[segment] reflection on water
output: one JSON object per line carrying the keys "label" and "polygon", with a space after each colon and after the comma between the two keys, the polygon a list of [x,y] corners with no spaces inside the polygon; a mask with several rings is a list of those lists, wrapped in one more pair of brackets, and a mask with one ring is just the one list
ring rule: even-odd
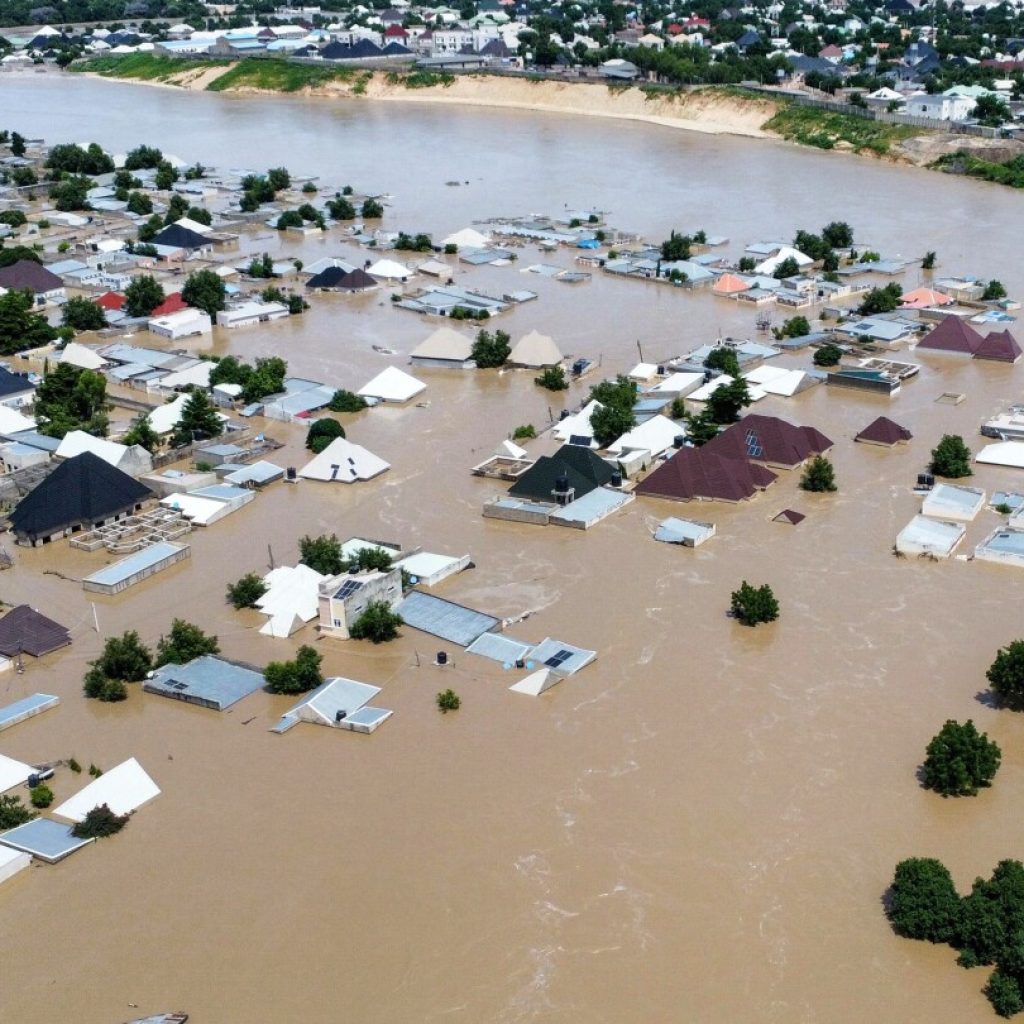
{"label": "reflection on water", "polygon": [[[891,936],[878,902],[897,859],[910,854],[941,856],[962,886],[1020,848],[1021,720],[976,702],[993,649],[1018,635],[1022,576],[986,563],[896,561],[890,546],[918,505],[908,488],[942,432],[961,432],[976,446],[979,422],[1020,395],[1018,370],[922,355],[926,368],[892,401],[822,388],[757,407],[822,429],[833,439],[838,495],[803,495],[792,472],[750,505],[686,508],[643,499],[589,533],[483,521],[478,510],[494,486],[467,473],[516,424],[541,424],[583,395],[541,393],[526,374],[418,372],[428,383],[426,408],[376,409],[352,418],[348,435],[393,463],[391,472],[360,488],[276,485],[226,522],[192,535],[193,557],[119,598],[94,602],[103,635],[136,626],[151,643],[177,614],[218,633],[226,655],[262,663],[293,648],[257,635],[262,618],[226,606],[223,586],[244,572],[294,560],[302,533],[363,534],[473,557],[478,568],[443,584],[442,595],[507,617],[534,613],[511,632],[528,640],[551,635],[599,650],[597,663],[537,701],[515,696],[500,666],[458,653],[444,670],[430,664],[440,643],[412,631],[383,649],[322,642],[326,670],[380,684],[395,715],[373,738],[303,727],[284,737],[267,733],[289,700],[258,694],[224,715],[139,695],[113,708],[82,701],[78,681],[100,645],[83,591],[45,568],[80,579],[101,557],[62,549],[15,552],[17,567],[0,577],[3,600],[31,603],[74,628],[74,646],[21,676],[0,676],[2,703],[41,689],[65,698],[59,710],[3,734],[3,753],[35,762],[71,756],[109,766],[135,754],[164,790],[118,838],[23,875],[0,890],[1,1018],[23,1024],[102,1024],[181,1005],[198,1024],[244,1021],[705,1022],[990,1021],[981,972],[958,971],[949,952]],[[1015,257],[1020,198],[1004,190],[785,146],[524,113],[193,95],[74,79],[2,77],[1,122],[29,134],[97,141],[121,149],[146,140],[188,159],[259,167],[280,164],[395,194],[388,225],[446,233],[489,215],[591,204],[610,210],[612,223],[660,237],[672,226],[729,235],[733,246],[845,218],[871,247],[893,255],[938,250],[942,271],[997,276],[1018,295],[1023,283]],[[538,325],[568,352],[601,358],[606,371],[677,353],[720,334],[749,335],[754,315],[711,296],[598,277],[575,288],[511,268],[474,269],[460,280],[507,291],[531,286],[541,297],[501,319],[514,337]],[[214,352],[286,355],[294,372],[354,387],[397,358],[374,353],[373,343],[407,353],[431,329],[426,320],[391,310],[387,295],[318,298],[304,318],[217,337]],[[1004,747],[1003,767],[993,789],[970,801],[945,801],[917,789],[913,770],[943,719],[971,717]],[[729,592],[743,579],[772,582],[783,611],[775,626],[748,631],[725,618]],[[652,519],[697,511],[719,534],[696,552],[653,543]],[[915,441],[899,452],[853,444],[854,434],[883,411],[910,427]],[[273,238],[270,250],[306,259],[344,251],[336,238],[298,244]],[[303,431],[274,424],[286,464],[301,464]],[[978,467],[977,487],[1020,487],[1012,472]],[[432,696],[449,685],[463,697],[458,715],[437,715]],[[965,553],[996,524],[987,511],[969,527]],[[784,506],[808,514],[797,528],[769,521]],[[968,395],[957,408],[934,402],[947,389]],[[58,799],[72,785],[58,773]]]}

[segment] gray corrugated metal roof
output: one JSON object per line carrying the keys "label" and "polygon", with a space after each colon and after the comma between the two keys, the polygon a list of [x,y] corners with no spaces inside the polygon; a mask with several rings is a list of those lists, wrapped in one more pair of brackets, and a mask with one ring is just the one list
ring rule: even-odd
{"label": "gray corrugated metal roof", "polygon": [[482,634],[493,630],[500,625],[500,620],[494,617],[434,596],[417,591],[410,591],[396,609],[407,625],[466,648]]}
{"label": "gray corrugated metal roof", "polygon": [[203,656],[185,665],[169,664],[157,669],[152,677],[144,682],[144,690],[151,692],[213,707],[221,711],[264,686],[264,677],[259,671],[212,656]]}
{"label": "gray corrugated metal roof", "polygon": [[95,840],[89,839],[78,839],[72,835],[72,827],[47,818],[37,818],[0,835],[0,843],[11,848],[25,852],[51,863],[58,861]]}
{"label": "gray corrugated metal roof", "polygon": [[153,544],[118,561],[104,567],[85,578],[84,582],[106,585],[115,585],[148,568],[187,549],[189,545],[163,541]]}
{"label": "gray corrugated metal roof", "polygon": [[510,665],[521,659],[525,659],[534,645],[501,635],[492,633],[484,633],[475,640],[467,649],[467,653],[476,654],[506,665]]}

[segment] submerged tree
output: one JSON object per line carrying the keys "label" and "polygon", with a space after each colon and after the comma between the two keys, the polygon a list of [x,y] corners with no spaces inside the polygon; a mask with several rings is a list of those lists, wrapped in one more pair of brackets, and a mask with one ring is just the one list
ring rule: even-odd
{"label": "submerged tree", "polygon": [[993,691],[1002,705],[1017,710],[1024,709],[1024,640],[1014,640],[1004,648],[1000,648],[993,663],[987,671],[987,677]]}
{"label": "submerged tree", "polygon": [[314,689],[323,683],[323,677],[320,668],[322,657],[316,650],[308,645],[303,645],[297,650],[294,660],[285,662],[271,662],[265,667],[264,674],[270,692],[281,694],[298,694]]}
{"label": "submerged tree", "polygon": [[929,743],[923,769],[924,786],[946,796],[976,795],[979,788],[989,786],[999,767],[1001,759],[1000,748],[984,734],[979,734],[971,719],[962,724],[948,719],[942,729]]}
{"label": "submerged tree", "polygon": [[733,616],[744,625],[752,626],[773,621],[779,617],[779,605],[770,586],[766,583],[759,587],[754,587],[744,580],[740,588],[731,594],[731,608]]}
{"label": "submerged tree", "polygon": [[300,561],[321,574],[332,576],[343,572],[346,566],[341,543],[335,534],[314,537],[304,536],[299,540]]}
{"label": "submerged tree", "polygon": [[930,858],[912,858],[900,862],[896,867],[888,908],[888,915],[895,931],[905,937],[939,943],[955,941],[958,935],[961,910],[959,897],[948,869],[940,861]]}
{"label": "submerged tree", "polygon": [[809,492],[833,492],[837,490],[835,480],[834,469],[831,462],[821,454],[813,457],[805,469],[800,481],[800,488]]}
{"label": "submerged tree", "polygon": [[182,619],[175,618],[168,636],[161,636],[158,642],[155,663],[157,667],[170,663],[185,664],[201,656],[218,654],[220,649],[217,637],[206,634],[201,628]]}
{"label": "submerged tree", "polygon": [[970,465],[971,453],[960,435],[943,435],[938,445],[932,451],[931,470],[934,474],[949,478],[960,478],[972,475],[972,471]]}
{"label": "submerged tree", "polygon": [[502,330],[498,330],[492,333],[483,329],[478,332],[471,349],[471,357],[475,362],[478,368],[494,368],[503,366],[507,361],[511,351],[510,337],[508,333]]}
{"label": "submerged tree", "polygon": [[224,430],[223,422],[208,396],[203,391],[195,390],[186,401],[171,440],[172,447],[181,447],[197,441],[206,440],[220,435]]}
{"label": "submerged tree", "polygon": [[399,614],[393,611],[387,603],[382,601],[371,601],[363,612],[352,624],[349,630],[350,635],[354,640],[366,639],[375,644],[391,641],[398,636],[398,629],[404,622]]}
{"label": "submerged tree", "polygon": [[261,576],[256,573],[247,573],[234,583],[227,586],[227,599],[236,609],[249,608],[255,608],[259,599],[266,593],[268,589]]}

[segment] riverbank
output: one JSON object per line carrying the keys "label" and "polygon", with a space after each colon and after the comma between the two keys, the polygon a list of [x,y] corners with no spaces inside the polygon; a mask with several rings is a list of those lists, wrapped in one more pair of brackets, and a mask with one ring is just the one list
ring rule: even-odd
{"label": "riverbank", "polygon": [[780,139],[815,148],[859,155],[953,173],[979,162],[996,169],[987,179],[1014,186],[1019,178],[997,173],[1001,164],[1024,159],[1024,143],[947,134],[918,127],[886,123],[833,111],[797,105],[787,100],[724,85],[676,92],[657,88],[498,75],[379,71],[259,59],[218,62],[137,54],[122,58],[101,58],[85,62],[73,69],[79,74],[191,91],[214,91],[253,95],[293,94],[301,96],[514,109],[632,121],[707,134]]}

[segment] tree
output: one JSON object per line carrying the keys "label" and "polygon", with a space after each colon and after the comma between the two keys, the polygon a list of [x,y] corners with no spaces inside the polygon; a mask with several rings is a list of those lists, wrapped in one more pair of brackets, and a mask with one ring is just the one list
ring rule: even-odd
{"label": "tree", "polygon": [[100,330],[106,327],[106,319],[103,309],[93,301],[83,296],[73,296],[67,300],[62,310],[62,323],[76,331],[91,331]]}
{"label": "tree", "polygon": [[239,609],[257,607],[257,602],[267,591],[267,586],[257,573],[247,573],[234,583],[227,586],[227,598],[234,608]]}
{"label": "tree", "polygon": [[212,215],[210,211],[204,208],[195,206],[192,206],[187,210],[186,215],[189,219],[201,224],[208,226],[212,225]]}
{"label": "tree", "polygon": [[289,210],[281,213],[275,225],[278,230],[282,231],[288,228],[302,227],[304,223],[302,216],[297,210]]}
{"label": "tree", "polygon": [[746,379],[738,378],[729,383],[719,385],[708,398],[706,410],[711,420],[718,424],[730,424],[738,421],[740,410],[749,405],[751,400]]}
{"label": "tree", "polygon": [[124,312],[131,317],[146,317],[166,299],[162,286],[150,275],[144,274],[135,277],[125,290]]}
{"label": "tree", "polygon": [[189,305],[206,313],[212,318],[226,306],[226,289],[223,281],[214,271],[203,269],[190,274],[182,288],[181,295],[183,301]]}
{"label": "tree", "polygon": [[15,131],[11,135],[10,147],[12,155],[19,157],[25,156],[26,148],[26,140],[21,134]]}
{"label": "tree", "polygon": [[933,270],[936,264],[937,256],[935,251],[927,251],[922,260],[921,267],[925,270]]}
{"label": "tree", "polygon": [[787,257],[779,263],[773,273],[773,277],[778,280],[783,280],[798,275],[800,271],[800,266],[794,257]]}
{"label": "tree", "polygon": [[165,161],[158,166],[154,179],[154,184],[156,189],[163,191],[170,190],[179,177],[177,170],[169,163]]}
{"label": "tree", "polygon": [[189,207],[188,200],[182,195],[175,193],[170,198],[163,222],[165,227],[176,222],[187,214]]}
{"label": "tree", "polygon": [[740,258],[737,264],[737,269],[742,273],[746,273],[753,272],[756,267],[756,261],[753,257],[745,256]]}
{"label": "tree", "polygon": [[356,211],[354,206],[347,198],[341,197],[337,197],[328,201],[326,205],[328,212],[332,219],[337,220],[353,220],[356,216]]}
{"label": "tree", "polygon": [[798,230],[792,246],[815,261],[822,261],[831,251],[831,245],[820,236],[803,230]]}
{"label": "tree", "polygon": [[563,367],[559,365],[545,368],[539,376],[534,378],[534,383],[541,387],[551,391],[556,391],[567,390],[569,386]]}
{"label": "tree", "polygon": [[336,390],[327,406],[330,411],[350,413],[361,411],[367,407],[365,399],[355,393],[342,389]]}
{"label": "tree", "polygon": [[938,445],[932,451],[931,472],[937,475],[949,478],[960,478],[972,475],[970,464],[971,454],[961,436],[948,434],[943,436]]}
{"label": "tree", "polygon": [[1008,121],[1012,120],[1013,115],[1008,105],[1002,98],[992,94],[987,94],[978,97],[971,116],[975,118],[984,126],[997,127]]}
{"label": "tree", "polygon": [[250,403],[260,400],[268,395],[280,393],[284,390],[284,381],[287,374],[287,363],[279,357],[266,357],[257,359],[254,367],[247,380],[243,382],[242,400]]}
{"label": "tree", "polygon": [[993,301],[1005,298],[1007,294],[1006,290],[1000,281],[992,278],[987,284],[981,297],[983,301]]}
{"label": "tree", "polygon": [[976,795],[979,788],[989,786],[1000,765],[1001,753],[997,744],[989,740],[986,734],[979,734],[971,719],[963,724],[948,719],[942,729],[929,743],[923,768],[923,782],[926,788],[932,789],[945,796]]}
{"label": "tree", "polygon": [[360,548],[345,566],[350,569],[356,567],[362,570],[388,571],[392,566],[393,556],[385,549],[378,546],[369,546]]}
{"label": "tree", "polygon": [[502,330],[498,330],[493,333],[482,329],[478,333],[471,350],[471,356],[478,368],[493,368],[503,366],[507,360],[511,351],[510,338],[509,334]]}
{"label": "tree", "polygon": [[733,616],[742,624],[753,627],[760,623],[771,622],[778,618],[779,612],[778,602],[768,584],[755,588],[744,579],[740,588],[731,594],[731,608]]}
{"label": "tree", "polygon": [[291,184],[290,172],[284,167],[270,168],[267,173],[266,178],[270,186],[275,192],[284,190],[289,188]]}
{"label": "tree", "polygon": [[900,862],[896,867],[888,908],[888,915],[894,929],[900,936],[937,943],[954,942],[958,935],[961,912],[960,899],[948,870],[940,861],[930,858],[912,858]]}
{"label": "tree", "polygon": [[0,795],[0,832],[8,831],[32,820],[38,815],[24,806],[19,796]]}
{"label": "tree", "polygon": [[27,218],[22,210],[12,210],[0,211],[0,222],[14,228],[24,226],[27,222]]}
{"label": "tree", "polygon": [[352,624],[349,630],[351,638],[359,640],[366,639],[375,644],[391,641],[398,636],[398,629],[403,623],[401,616],[392,610],[385,601],[371,601],[366,608]]}
{"label": "tree", "polygon": [[987,671],[986,676],[993,691],[1002,705],[1015,710],[1024,709],[1024,640],[1014,640],[1007,647],[999,649],[994,661]]}
{"label": "tree", "polygon": [[140,414],[132,423],[129,429],[120,442],[128,446],[139,445],[152,454],[160,447],[160,439],[152,425],[148,414]]}
{"label": "tree", "polygon": [[807,336],[810,332],[810,323],[804,315],[799,315],[788,319],[784,322],[780,332],[780,336],[786,338],[795,338]]}
{"label": "tree", "polygon": [[984,991],[993,1008],[1000,1017],[1008,1018],[1024,1010],[1024,991],[1019,980],[997,969],[992,973]]}
{"label": "tree", "polygon": [[53,803],[54,795],[52,789],[43,783],[40,783],[30,789],[30,800],[33,807],[41,809],[49,807]]}
{"label": "tree", "polygon": [[87,194],[93,184],[91,179],[80,175],[70,175],[50,187],[50,197],[57,210],[66,212],[87,210],[92,209],[87,198]]}
{"label": "tree", "polygon": [[161,636],[158,642],[155,663],[156,667],[171,663],[185,664],[201,656],[218,654],[220,649],[217,637],[205,634],[201,628],[182,619],[175,618],[168,636]]}
{"label": "tree", "polygon": [[705,368],[719,371],[724,374],[736,378],[741,375],[741,369],[737,354],[733,349],[720,346],[713,349],[708,355],[704,361]]}
{"label": "tree", "polygon": [[74,837],[82,839],[89,839],[106,838],[122,830],[129,820],[130,814],[116,815],[106,803],[89,810],[83,820],[75,824],[71,830]]}
{"label": "tree", "polygon": [[863,299],[857,311],[860,315],[865,316],[894,311],[900,304],[902,293],[902,288],[898,283],[893,282],[883,287],[871,289]]}
{"label": "tree", "polygon": [[371,197],[364,200],[361,209],[361,214],[364,219],[378,219],[384,216],[384,209],[382,204],[376,199]]}
{"label": "tree", "polygon": [[127,201],[127,210],[135,215],[146,216],[153,214],[153,206],[152,201],[149,196],[144,193],[138,191],[134,191],[129,194]]}
{"label": "tree", "polygon": [[831,222],[822,229],[822,237],[829,246],[835,248],[850,248],[854,243],[854,236],[853,229],[845,222]]}
{"label": "tree", "polygon": [[705,409],[700,413],[695,415],[690,413],[684,415],[687,431],[687,437],[694,447],[701,447],[718,436],[719,430],[718,424],[714,422],[710,415],[709,410]]}
{"label": "tree", "polygon": [[297,650],[294,660],[285,662],[271,662],[265,667],[264,674],[269,692],[280,694],[298,694],[314,689],[323,683],[323,677],[320,668],[322,657],[315,649],[307,645],[303,645]]}
{"label": "tree", "polygon": [[310,426],[306,436],[305,447],[318,454],[328,447],[336,438],[345,438],[345,431],[341,424],[332,418],[323,418],[317,420]]}
{"label": "tree", "polygon": [[594,438],[600,448],[605,448],[631,429],[636,425],[635,415],[632,408],[627,409],[621,406],[613,405],[604,405],[595,409],[591,416],[591,426]]}
{"label": "tree", "polygon": [[444,691],[438,692],[436,696],[436,703],[438,708],[442,714],[446,714],[450,711],[454,711],[459,709],[461,705],[461,699],[450,687]]}
{"label": "tree", "polygon": [[128,153],[125,158],[124,169],[128,171],[143,169],[156,169],[163,163],[163,155],[160,149],[144,145],[140,145]]}
{"label": "tree", "polygon": [[813,357],[813,361],[816,366],[828,367],[838,365],[842,357],[842,349],[833,344],[829,343],[817,348]]}
{"label": "tree", "polygon": [[96,436],[105,436],[107,429],[106,379],[97,372],[78,368],[69,363],[61,362],[46,374],[36,391],[35,413],[41,432],[51,437],[61,438],[71,430],[83,430]]}
{"label": "tree", "polygon": [[[139,226],[137,234],[139,242],[144,243],[150,242],[159,232],[165,224],[159,215],[155,214],[143,224]],[[139,252],[138,247],[135,252]]]}
{"label": "tree", "polygon": [[152,668],[152,654],[142,642],[137,631],[129,631],[119,636],[110,637],[106,640],[101,656],[92,662],[83,680],[83,691],[86,697],[98,699],[105,702],[123,701],[127,696],[126,683],[141,681]]}
{"label": "tree", "polygon": [[194,390],[183,407],[182,413],[171,439],[172,447],[181,447],[200,440],[206,440],[220,435],[223,431],[223,423],[211,401],[204,391]]}
{"label": "tree", "polygon": [[341,543],[334,533],[329,536],[323,535],[316,537],[304,536],[299,540],[300,561],[321,574],[330,576],[337,575],[344,571],[346,564],[343,556]]}
{"label": "tree", "polygon": [[821,454],[815,456],[808,464],[800,480],[800,488],[809,492],[833,492],[837,490],[833,467],[830,461]]}
{"label": "tree", "polygon": [[51,327],[43,316],[34,312],[34,300],[31,292],[13,289],[0,296],[0,355],[7,355],[41,346],[52,342],[57,336],[55,329]]}
{"label": "tree", "polygon": [[667,262],[683,261],[691,259],[691,238],[672,230],[668,239],[664,240],[661,245],[661,259]]}

